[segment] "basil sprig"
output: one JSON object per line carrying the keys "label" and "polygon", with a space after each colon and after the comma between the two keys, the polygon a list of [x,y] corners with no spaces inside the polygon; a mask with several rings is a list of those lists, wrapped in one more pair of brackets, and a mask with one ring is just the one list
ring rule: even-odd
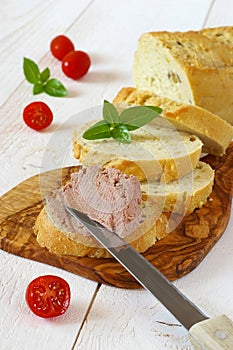
{"label": "basil sprig", "polygon": [[88,140],[91,140],[107,138],[113,138],[118,141],[124,143],[131,143],[131,138],[130,131],[135,130],[143,126],[151,121],[159,115],[162,111],[161,107],[149,106],[137,106],[128,108],[123,111],[120,115],[114,105],[104,99],[103,112],[103,120],[100,121],[91,126],[88,130],[85,131],[82,137]]}
{"label": "basil sprig", "polygon": [[30,83],[33,84],[33,93],[34,95],[39,94],[44,92],[51,96],[60,97],[66,96],[68,92],[67,93],[67,89],[64,86],[59,80],[55,79],[54,78],[50,79],[50,72],[49,68],[44,69],[41,73],[38,66],[35,62],[28,58],[24,58],[23,65],[23,69],[26,80]]}

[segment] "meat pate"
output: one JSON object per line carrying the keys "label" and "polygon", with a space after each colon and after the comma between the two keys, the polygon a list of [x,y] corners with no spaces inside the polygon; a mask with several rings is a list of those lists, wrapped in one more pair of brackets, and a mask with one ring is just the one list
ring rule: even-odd
{"label": "meat pate", "polygon": [[138,179],[134,176],[128,176],[117,169],[111,168],[105,169],[100,166],[91,166],[82,169],[76,173],[72,174],[70,182],[66,184],[63,188],[56,190],[46,198],[47,213],[54,223],[65,231],[70,232],[77,232],[85,236],[89,235],[86,229],[69,215],[64,207],[64,203],[86,214],[92,219],[100,223],[123,238],[128,236],[132,232],[139,226],[142,220],[142,195]]}

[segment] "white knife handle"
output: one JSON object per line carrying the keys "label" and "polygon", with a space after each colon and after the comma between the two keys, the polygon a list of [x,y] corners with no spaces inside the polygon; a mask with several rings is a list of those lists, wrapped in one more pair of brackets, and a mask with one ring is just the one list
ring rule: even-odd
{"label": "white knife handle", "polygon": [[198,350],[233,350],[233,323],[227,316],[223,315],[214,318],[205,320],[198,323],[192,326],[189,331],[190,339],[194,346]]}

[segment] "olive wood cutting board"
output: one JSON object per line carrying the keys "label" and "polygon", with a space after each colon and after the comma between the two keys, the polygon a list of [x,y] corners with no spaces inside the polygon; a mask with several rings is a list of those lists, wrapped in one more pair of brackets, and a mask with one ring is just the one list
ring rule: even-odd
{"label": "olive wood cutting board", "polygon": [[[45,248],[39,247],[32,229],[36,218],[43,206],[42,198],[53,189],[58,187],[70,178],[70,174],[78,169],[78,167],[68,167],[61,169],[49,171],[29,178],[12,189],[0,198],[0,248],[5,251],[26,258],[61,268],[86,278],[112,286],[126,288],[139,288],[140,286],[135,280],[115,259],[93,258],[79,258],[72,256],[57,256],[51,253]],[[223,157],[206,156],[203,160],[210,164],[215,170],[215,183],[211,198],[202,208],[183,218],[178,227],[165,238],[157,242],[149,249],[143,255],[171,281],[180,278],[194,269],[203,259],[224,233],[230,216],[233,187],[233,143],[232,143]]]}

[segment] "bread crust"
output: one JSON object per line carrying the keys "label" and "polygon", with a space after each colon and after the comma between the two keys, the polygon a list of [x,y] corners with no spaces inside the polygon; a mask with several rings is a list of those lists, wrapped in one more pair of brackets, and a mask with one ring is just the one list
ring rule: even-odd
{"label": "bread crust", "polygon": [[215,155],[222,155],[230,143],[233,137],[233,127],[228,123],[222,119],[208,111],[197,106],[189,105],[177,102],[164,97],[160,97],[151,91],[145,90],[140,90],[133,87],[123,87],[116,95],[113,101],[115,105],[124,103],[128,104],[143,105],[155,105],[160,107],[163,109],[162,116],[175,126],[178,130],[188,132],[194,134],[202,140],[203,144],[203,152],[209,153]]}
{"label": "bread crust", "polygon": [[222,43],[223,45],[227,45],[232,48],[233,48],[233,40],[232,42],[233,34],[233,26],[220,26],[222,27],[205,28],[201,30],[200,31],[201,34],[207,37],[212,40],[216,41],[218,44]]}
{"label": "bread crust", "polygon": [[[102,258],[110,258],[111,256],[109,252],[104,248],[85,245],[77,240],[72,240],[67,233],[62,231],[55,226],[50,219],[46,211],[46,207],[44,207],[38,216],[35,223],[34,228],[34,232],[36,236],[38,242],[40,246],[45,247],[51,252],[57,255],[70,255],[80,257],[89,256],[87,257]],[[164,213],[145,233],[135,240],[129,243],[131,246],[141,253],[145,252],[150,247],[155,243],[157,239],[161,239],[165,237],[168,233],[166,227],[169,217]]]}

